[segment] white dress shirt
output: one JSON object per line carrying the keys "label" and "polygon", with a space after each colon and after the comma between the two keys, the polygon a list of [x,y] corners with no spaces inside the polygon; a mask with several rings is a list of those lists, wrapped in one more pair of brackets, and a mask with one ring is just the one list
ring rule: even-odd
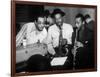
{"label": "white dress shirt", "polygon": [[19,44],[20,46],[20,43],[22,43],[24,37],[26,36],[26,43],[29,44],[33,44],[39,41],[37,40],[39,40],[41,44],[45,39],[47,36],[47,32],[45,28],[41,31],[38,31],[36,28],[35,24],[32,22],[30,23],[28,23],[24,25],[23,26],[22,28],[16,37],[16,46],[17,44],[16,48]]}
{"label": "white dress shirt", "polygon": [[[47,39],[48,49],[49,53],[53,54],[54,56],[55,53],[54,48],[59,46],[59,40],[60,30],[57,26],[56,24],[55,24],[51,26],[48,31],[48,35]],[[63,39],[66,39],[68,44],[72,44],[72,35],[73,29],[71,25],[66,23],[63,23],[62,28],[62,33]]]}

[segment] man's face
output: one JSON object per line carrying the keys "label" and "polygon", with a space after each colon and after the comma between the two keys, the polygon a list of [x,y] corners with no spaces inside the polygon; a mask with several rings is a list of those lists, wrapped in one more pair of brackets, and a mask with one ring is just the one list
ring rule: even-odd
{"label": "man's face", "polygon": [[76,27],[80,28],[83,24],[83,23],[81,18],[76,18],[75,23]]}
{"label": "man's face", "polygon": [[60,27],[63,23],[63,19],[61,15],[62,14],[55,14],[55,21],[56,25]]}
{"label": "man's face", "polygon": [[86,23],[89,23],[90,18],[86,18],[88,19],[85,19]]}
{"label": "man's face", "polygon": [[40,31],[42,31],[45,25],[45,19],[42,17],[38,17],[37,24],[37,29]]}
{"label": "man's face", "polygon": [[47,21],[49,25],[52,25],[54,22],[53,17],[52,19],[49,15],[49,17],[47,17]]}

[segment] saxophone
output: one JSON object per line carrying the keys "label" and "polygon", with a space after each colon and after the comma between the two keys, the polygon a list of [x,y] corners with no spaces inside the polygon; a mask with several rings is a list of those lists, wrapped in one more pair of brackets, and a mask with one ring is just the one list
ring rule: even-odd
{"label": "saxophone", "polygon": [[74,47],[72,48],[73,60],[73,70],[76,64],[75,63],[76,58],[74,57],[76,57],[77,49],[78,49],[77,44],[77,34],[78,30],[76,30],[76,35],[74,43]]}
{"label": "saxophone", "polygon": [[78,30],[76,30],[76,35],[74,43],[74,46],[72,50],[73,58],[73,66],[75,66],[76,57],[75,59],[76,56],[77,51],[78,53],[77,49],[81,47],[85,47],[84,46],[81,42],[77,41]]}

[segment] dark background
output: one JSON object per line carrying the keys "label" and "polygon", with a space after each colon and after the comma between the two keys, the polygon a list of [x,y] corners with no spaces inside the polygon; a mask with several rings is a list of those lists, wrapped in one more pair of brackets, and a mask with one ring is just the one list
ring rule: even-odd
{"label": "dark background", "polygon": [[95,20],[95,10],[91,8],[81,8],[77,7],[79,8],[75,7],[64,7],[54,6],[50,6],[36,5],[22,4],[16,4],[16,34],[17,34],[23,25],[24,24],[29,22],[33,22],[35,20],[36,16],[37,16],[42,13],[45,9],[47,9],[52,13],[55,8],[58,8],[65,12],[66,14],[64,17],[64,22],[71,24],[74,28],[75,26],[75,17],[78,13],[82,13],[83,15],[88,14],[92,17],[93,20]]}
{"label": "dark background", "polygon": [[16,4],[16,36],[17,34],[21,28],[25,23],[32,22],[35,20],[36,16],[37,16],[41,13],[43,12],[44,8],[44,6],[38,5],[34,5],[20,4]]}
{"label": "dark background", "polygon": [[24,22],[30,22],[34,21],[35,17],[38,16],[42,11],[43,13],[44,7],[41,5],[33,5],[21,4],[17,4],[16,7],[16,21],[17,23]]}

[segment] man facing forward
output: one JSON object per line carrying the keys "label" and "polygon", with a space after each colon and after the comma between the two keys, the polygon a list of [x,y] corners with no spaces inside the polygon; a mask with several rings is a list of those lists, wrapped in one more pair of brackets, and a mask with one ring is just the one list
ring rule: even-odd
{"label": "man facing forward", "polygon": [[47,43],[48,47],[48,51],[52,56],[59,57],[68,56],[67,60],[64,66],[66,66],[63,68],[67,68],[68,66],[68,68],[72,67],[72,64],[71,64],[73,60],[72,55],[70,50],[72,42],[72,35],[73,29],[71,25],[66,23],[64,23],[63,19],[63,15],[64,17],[65,13],[59,9],[54,9],[53,14],[52,12],[53,19],[54,17],[55,24],[49,27],[48,32]]}
{"label": "man facing forward", "polygon": [[48,49],[49,53],[53,55],[58,54],[60,57],[62,55],[62,51],[60,50],[59,52],[59,48],[63,46],[67,46],[65,45],[70,44],[68,45],[72,44],[72,41],[71,41],[73,29],[71,25],[63,22],[63,15],[64,17],[65,13],[59,9],[55,9],[52,14],[53,18],[54,16],[55,24],[49,27],[48,32],[48,36],[47,41],[48,39],[47,43],[48,41]]}

